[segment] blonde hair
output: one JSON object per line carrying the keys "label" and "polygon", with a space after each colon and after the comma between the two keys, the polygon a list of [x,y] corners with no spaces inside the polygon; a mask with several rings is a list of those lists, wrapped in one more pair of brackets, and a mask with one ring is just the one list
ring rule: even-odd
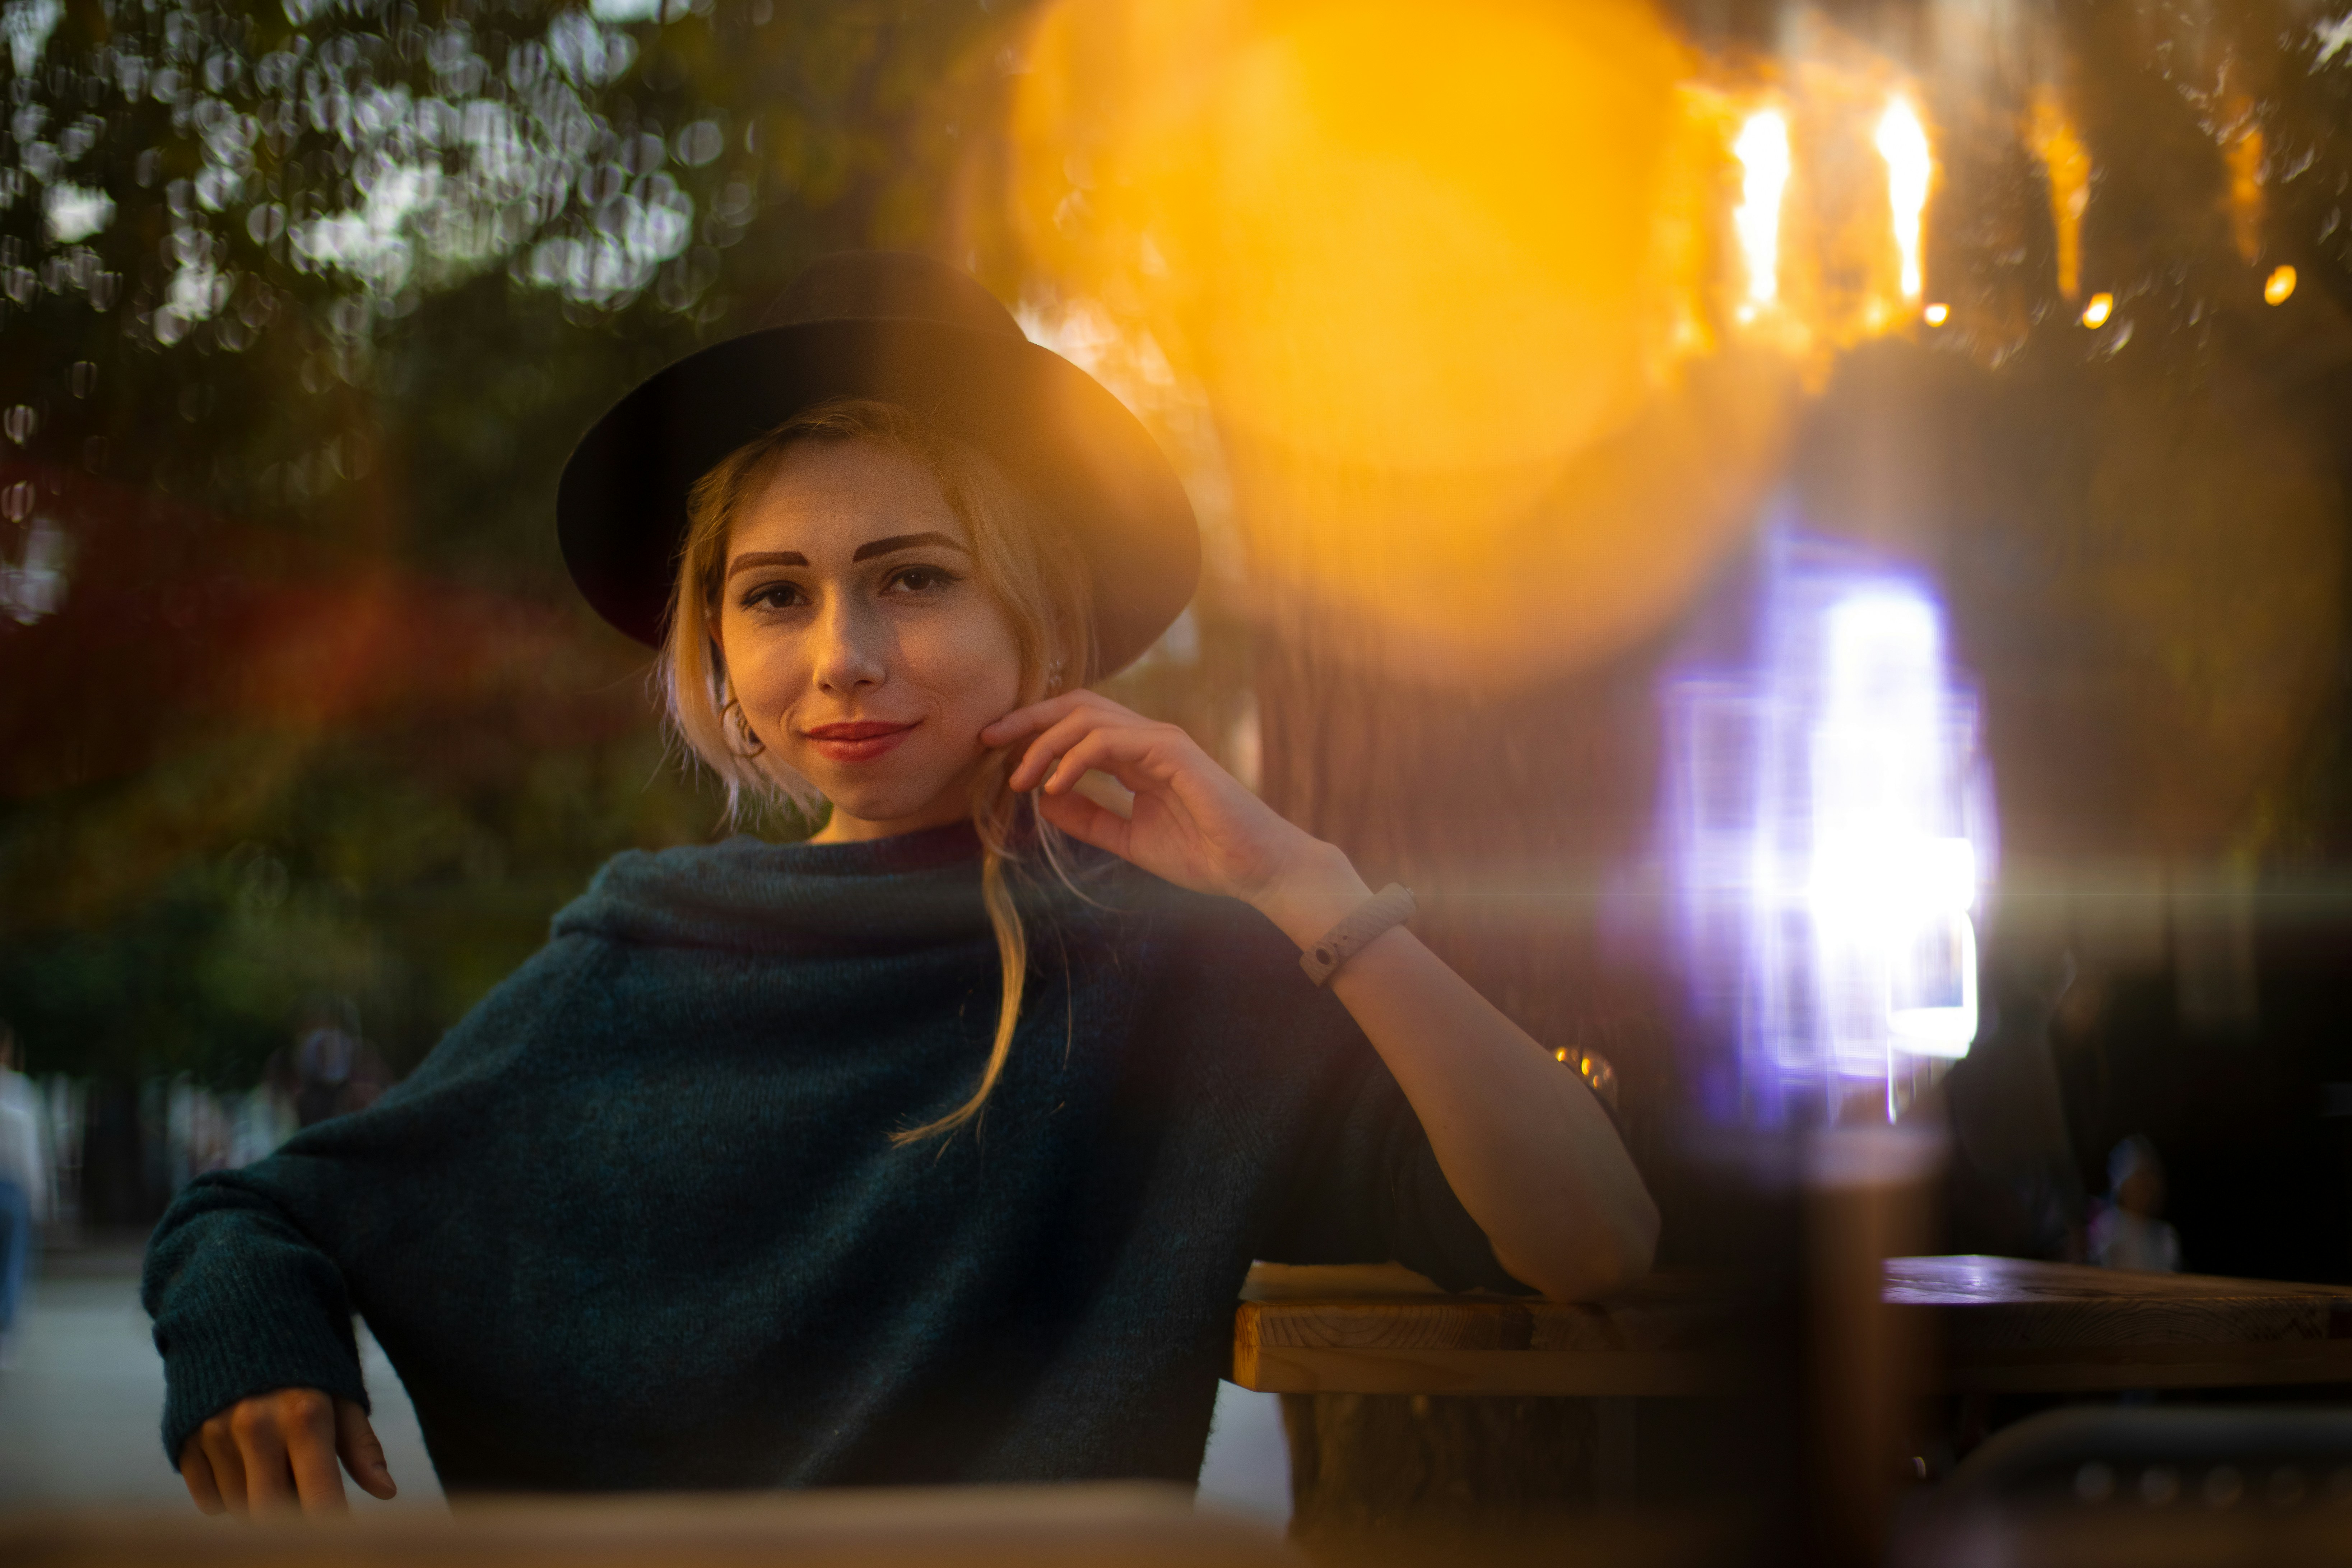
{"label": "blonde hair", "polygon": [[[1082,552],[1055,545],[1036,509],[985,455],[940,431],[899,405],[845,397],[814,405],[730,454],[694,484],[659,669],[668,719],[686,746],[724,783],[731,819],[747,798],[784,800],[813,816],[824,797],[803,776],[765,754],[749,755],[731,740],[726,710],[734,700],[716,631],[728,537],[739,510],[782,455],[803,443],[869,441],[927,468],[971,539],[976,575],[1005,615],[1019,650],[1018,706],[1083,683],[1094,658],[1091,586]],[[953,1130],[977,1116],[1002,1076],[1019,1016],[1028,966],[1028,939],[1012,886],[1030,843],[1060,870],[1060,836],[1005,784],[1011,759],[1001,752],[990,758],[972,788],[971,820],[982,845],[982,897],[1002,963],[1002,996],[992,1047],[975,1091],[956,1110],[892,1136],[901,1145]]]}

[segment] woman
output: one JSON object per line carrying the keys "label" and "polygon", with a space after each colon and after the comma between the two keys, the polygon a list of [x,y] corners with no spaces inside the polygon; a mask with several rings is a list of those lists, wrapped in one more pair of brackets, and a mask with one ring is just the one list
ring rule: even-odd
{"label": "woman", "polygon": [[1250,1260],[1402,1260],[1451,1285],[1595,1294],[1647,1268],[1656,1214],[1606,1116],[1583,1086],[1408,934],[1402,889],[1375,898],[1342,853],[1282,821],[1190,741],[1083,688],[1154,641],[1192,594],[1199,553],[1190,507],[1150,438],[1096,383],[1036,346],[971,279],[920,258],[858,252],[818,262],[785,298],[786,324],[691,356],[623,400],[574,454],[558,503],[566,561],[593,605],[660,649],[673,723],[733,791],[830,803],[815,837],[621,855],[554,923],[552,940],[373,1109],[308,1130],[265,1163],[193,1184],[156,1233],[144,1288],[168,1375],[165,1447],[205,1510],[341,1507],[341,1463],[377,1496],[394,1486],[368,1426],[351,1323],[362,1312],[408,1385],[440,1477],[452,1492],[1193,1476]]}

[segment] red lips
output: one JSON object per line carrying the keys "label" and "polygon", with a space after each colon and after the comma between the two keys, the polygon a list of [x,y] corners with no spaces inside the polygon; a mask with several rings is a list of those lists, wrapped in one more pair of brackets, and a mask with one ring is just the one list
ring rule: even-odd
{"label": "red lips", "polygon": [[895,749],[915,729],[915,724],[865,721],[818,725],[802,731],[814,744],[817,751],[830,760],[842,763],[857,763],[874,760]]}

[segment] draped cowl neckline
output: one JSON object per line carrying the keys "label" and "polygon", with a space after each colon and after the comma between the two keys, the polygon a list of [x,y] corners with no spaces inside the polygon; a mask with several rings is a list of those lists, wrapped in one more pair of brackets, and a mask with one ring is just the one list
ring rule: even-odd
{"label": "draped cowl neckline", "polygon": [[[583,895],[554,916],[553,936],[585,934],[659,947],[718,948],[758,953],[836,953],[917,949],[992,939],[982,891],[982,845],[971,824],[963,822],[909,834],[845,844],[773,843],[743,834],[712,845],[622,853],[604,867]],[[1032,859],[1031,875],[1015,882],[1025,914],[1068,903],[1071,896],[1050,870]],[[1135,880],[1133,872],[1111,858],[1084,850],[1077,858],[1078,878],[1091,896],[1109,892],[1111,883]]]}

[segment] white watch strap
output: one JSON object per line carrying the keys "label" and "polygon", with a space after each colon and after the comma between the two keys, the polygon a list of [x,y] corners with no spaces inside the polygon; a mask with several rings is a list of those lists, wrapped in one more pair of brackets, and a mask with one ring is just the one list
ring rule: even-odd
{"label": "white watch strap", "polygon": [[1358,951],[1393,926],[1411,921],[1417,910],[1413,893],[1400,884],[1391,883],[1365,901],[1300,955],[1301,967],[1317,986],[1322,986]]}

